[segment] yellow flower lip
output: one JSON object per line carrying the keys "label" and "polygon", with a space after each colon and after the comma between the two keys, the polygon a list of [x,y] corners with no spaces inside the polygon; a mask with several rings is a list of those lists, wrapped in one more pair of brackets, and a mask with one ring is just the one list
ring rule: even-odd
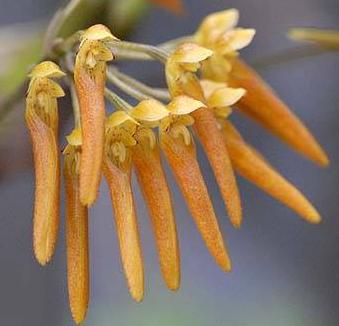
{"label": "yellow flower lip", "polygon": [[114,36],[108,28],[104,25],[100,24],[97,24],[90,27],[85,31],[81,37],[81,43],[82,43],[87,40],[92,41],[101,41],[105,42],[110,41],[116,40],[114,41],[119,41],[119,39]]}
{"label": "yellow flower lip", "polygon": [[60,68],[57,64],[51,61],[44,61],[34,67],[28,77],[33,78],[60,78],[66,75]]}
{"label": "yellow flower lip", "polygon": [[164,104],[156,100],[152,99],[142,100],[136,107],[135,106],[131,112],[131,116],[136,119],[142,121],[146,121],[151,122],[158,121],[168,116],[169,112]]}
{"label": "yellow flower lip", "polygon": [[206,98],[210,107],[214,108],[231,106],[238,102],[246,93],[246,90],[243,88],[234,88],[228,87],[226,83],[215,82],[210,80],[201,80],[200,83],[204,92]]}
{"label": "yellow flower lip", "polygon": [[205,48],[193,43],[185,43],[177,48],[175,52],[172,55],[173,60],[178,63],[186,64],[193,63],[198,63],[205,60],[211,56],[213,55],[213,51],[209,49]]}
{"label": "yellow flower lip", "polygon": [[108,128],[112,128],[117,127],[128,121],[129,121],[137,125],[139,125],[139,123],[131,116],[125,112],[123,111],[116,111],[107,118],[106,123],[106,127]]}
{"label": "yellow flower lip", "polygon": [[183,96],[178,96],[173,99],[168,105],[167,108],[171,113],[172,114],[179,115],[183,115],[191,113],[201,108],[206,108],[206,105],[200,101],[194,99],[188,96],[182,95]]}

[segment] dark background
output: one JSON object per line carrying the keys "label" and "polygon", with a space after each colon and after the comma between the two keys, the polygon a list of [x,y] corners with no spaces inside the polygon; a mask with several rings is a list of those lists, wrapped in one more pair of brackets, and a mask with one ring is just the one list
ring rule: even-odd
{"label": "dark background", "polygon": [[[136,191],[146,267],[146,295],[143,303],[136,305],[129,296],[121,269],[109,198],[105,184],[102,188],[100,198],[91,212],[91,300],[86,325],[142,325],[147,326],[168,325],[293,326],[335,326],[339,324],[339,245],[338,197],[339,181],[339,92],[339,57],[337,52],[291,62],[260,70],[260,72],[311,129],[328,152],[332,163],[328,169],[320,169],[303,159],[252,123],[235,113],[232,117],[247,139],[266,155],[281,172],[303,190],[323,215],[324,222],[318,226],[308,225],[287,209],[240,178],[239,183],[243,200],[245,222],[240,232],[232,229],[227,219],[222,202],[204,156],[199,152],[206,179],[230,249],[234,267],[232,273],[225,275],[216,266],[204,246],[178,191],[173,191],[181,247],[182,269],[182,287],[177,293],[168,293],[161,279],[148,218],[139,191]],[[12,125],[13,130],[2,151],[2,163],[11,168],[1,171],[0,196],[0,324],[11,326],[59,326],[72,324],[67,300],[64,236],[62,231],[53,263],[42,269],[34,260],[31,247],[31,216],[34,179],[30,165],[31,156],[27,133],[22,122]],[[285,37],[288,28],[295,26],[313,26],[339,29],[339,2],[335,0],[240,0],[234,1],[184,0],[187,14],[177,17],[159,8],[153,8],[130,36],[134,40],[153,44],[193,32],[204,15],[211,12],[233,7],[239,8],[241,15],[240,26],[256,28],[257,34],[252,45],[241,53],[249,61],[268,56],[296,45]],[[0,0],[0,26],[50,17],[61,2],[49,0]],[[152,85],[162,81],[160,68],[155,64],[132,64],[125,67],[127,71]],[[172,190],[177,189],[171,181]]]}

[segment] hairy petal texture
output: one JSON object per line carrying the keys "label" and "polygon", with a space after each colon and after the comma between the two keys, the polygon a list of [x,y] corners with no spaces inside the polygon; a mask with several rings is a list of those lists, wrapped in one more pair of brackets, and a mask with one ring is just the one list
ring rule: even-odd
{"label": "hairy petal texture", "polygon": [[247,92],[245,96],[237,103],[237,107],[246,115],[258,122],[279,138],[285,142],[297,151],[316,163],[322,166],[326,166],[329,162],[326,154],[318,143],[309,131],[304,125],[277,96],[267,84],[262,79],[258,74],[245,63],[239,59],[234,59],[233,66],[228,82],[230,86],[244,88]]}
{"label": "hairy petal texture", "polygon": [[107,181],[109,188],[113,205],[117,232],[118,236],[122,262],[130,293],[133,298],[134,299],[139,302],[143,299],[144,287],[144,275],[143,262],[138,229],[131,184],[131,164],[129,159],[129,161],[124,169],[117,167],[106,154],[104,160],[103,169],[104,175]]}
{"label": "hairy petal texture", "polygon": [[102,164],[102,160],[104,141],[105,111],[104,93],[105,81],[105,71],[103,70],[100,74],[96,74],[95,79],[88,70],[80,66],[76,67],[74,75],[75,84],[79,100],[81,116],[81,123],[83,138],[82,151],[80,169],[80,198],[82,203],[89,206],[93,204],[97,196],[101,178]]}
{"label": "hairy petal texture", "polygon": [[80,189],[79,174],[74,170],[75,161],[73,155],[65,155],[64,177],[66,196],[66,239],[67,261],[67,268],[68,290],[71,313],[75,322],[79,324],[85,319],[89,300],[89,255],[88,232],[88,211],[87,206],[82,205],[80,201]]}
{"label": "hairy petal texture", "polygon": [[188,147],[181,138],[175,139],[166,132],[161,134],[161,147],[164,152],[174,174],[177,182],[182,192],[188,207],[202,237],[209,251],[223,271],[230,271],[231,267],[230,259],[224,243],[210,198],[196,158],[195,148],[192,141]]}
{"label": "hairy petal texture", "polygon": [[228,151],[225,145],[221,131],[219,130],[217,122],[212,111],[208,109],[200,109],[192,113],[195,121],[193,127],[200,141],[203,146],[213,170],[223,198],[228,211],[231,222],[236,227],[240,227],[242,220],[242,211],[240,197],[238,188],[232,165],[229,156]]}
{"label": "hairy petal texture", "polygon": [[247,145],[233,125],[227,121],[221,121],[225,141],[234,167],[239,174],[276,199],[299,214],[302,218],[311,223],[318,223],[322,220],[319,214],[309,201],[305,198],[303,194],[284,178],[261,157],[261,155],[256,152],[248,145]]}
{"label": "hairy petal texture", "polygon": [[159,149],[157,143],[152,149],[144,140],[140,140],[137,145],[132,147],[132,157],[137,176],[150,216],[156,241],[160,265],[163,276],[168,288],[172,290],[178,290],[180,283],[180,260],[175,218],[172,205],[171,197],[166,178],[161,162]]}
{"label": "hairy petal texture", "polygon": [[[42,266],[49,262],[54,252],[57,239],[59,222],[59,206],[60,192],[59,194],[60,182],[59,151],[56,137],[57,131],[48,126],[32,109],[26,109],[26,121],[31,137],[33,148],[35,171],[35,196],[33,226],[33,245],[35,257]],[[28,99],[28,108],[30,104]]]}

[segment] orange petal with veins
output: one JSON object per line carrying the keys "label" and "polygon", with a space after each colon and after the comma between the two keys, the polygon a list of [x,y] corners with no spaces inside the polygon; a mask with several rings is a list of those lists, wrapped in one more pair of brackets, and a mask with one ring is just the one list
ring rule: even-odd
{"label": "orange petal with veins", "polygon": [[59,158],[59,151],[56,136],[56,132],[45,124],[33,110],[26,110],[26,120],[28,128],[30,132],[33,148],[35,171],[35,196],[33,226],[33,246],[36,259],[42,266],[49,262],[54,252],[58,234],[59,220],[60,177]]}
{"label": "orange petal with veins", "polygon": [[243,87],[247,92],[245,95],[236,105],[241,111],[262,125],[275,135],[300,153],[321,166],[325,166],[329,163],[327,155],[309,131],[299,119],[278,97],[273,91],[262,79],[256,72],[240,59],[235,59],[229,81],[229,85],[235,87]]}
{"label": "orange petal with veins", "polygon": [[231,266],[230,259],[224,243],[210,198],[196,158],[196,152],[193,144],[186,146],[183,140],[179,138],[174,139],[166,133],[161,133],[161,147],[164,152],[178,184],[182,192],[188,207],[202,237],[209,251],[223,271],[231,271]]}
{"label": "orange petal with veins", "polygon": [[195,121],[193,126],[210,162],[212,169],[214,173],[226,206],[228,210],[229,216],[233,226],[240,227],[242,220],[242,211],[239,191],[227,149],[224,142],[222,134],[218,127],[218,124],[213,114],[213,112],[208,109],[200,109],[192,113]]}
{"label": "orange petal with veins", "polygon": [[224,138],[234,167],[238,173],[264,191],[296,212],[307,221],[311,223],[318,223],[322,220],[319,214],[309,201],[305,198],[303,194],[284,178],[261,157],[257,152],[253,152],[252,148],[244,142],[241,136],[231,123],[227,121],[222,121]]}
{"label": "orange petal with veins", "polygon": [[121,255],[122,263],[131,296],[138,302],[143,299],[144,287],[144,278],[143,263],[139,235],[134,204],[133,195],[131,187],[131,165],[129,162],[127,168],[123,170],[119,168],[106,156],[104,159],[103,169],[104,175],[108,184],[114,209],[114,213]]}
{"label": "orange petal with veins", "polygon": [[97,196],[101,178],[103,149],[104,143],[105,109],[104,95],[105,79],[105,73],[97,74],[93,77],[87,70],[80,66],[76,67],[74,75],[76,89],[79,101],[81,116],[82,138],[83,139],[81,160],[80,169],[80,198],[83,205],[89,206],[93,204]]}
{"label": "orange petal with veins", "polygon": [[66,196],[66,239],[67,261],[67,268],[68,290],[70,306],[73,318],[76,324],[80,324],[85,318],[88,306],[89,298],[89,260],[88,227],[88,211],[87,207],[81,204],[79,190],[79,175],[72,170],[72,165],[75,164],[70,155],[65,155],[64,177]]}
{"label": "orange petal with veins", "polygon": [[161,162],[158,145],[156,144],[153,149],[146,145],[140,142],[132,148],[132,152],[133,162],[142,192],[147,205],[153,227],[153,231],[155,235],[160,265],[163,276],[168,288],[172,290],[178,290],[180,283],[180,261],[177,234],[174,214],[172,206],[171,196]]}

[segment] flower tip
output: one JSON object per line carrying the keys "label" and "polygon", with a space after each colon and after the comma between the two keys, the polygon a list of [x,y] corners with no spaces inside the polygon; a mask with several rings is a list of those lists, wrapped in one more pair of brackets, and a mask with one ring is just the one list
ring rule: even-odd
{"label": "flower tip", "polygon": [[180,283],[179,279],[175,279],[177,280],[173,280],[171,283],[167,283],[167,288],[171,291],[175,292],[178,291],[179,287],[180,287]]}
{"label": "flower tip", "polygon": [[41,266],[45,266],[50,262],[52,255],[45,253],[47,252],[43,252],[40,250],[38,250],[35,246],[34,250],[34,254],[37,261]]}
{"label": "flower tip", "polygon": [[72,311],[72,317],[75,324],[78,325],[83,324],[81,323],[85,320],[86,316],[86,309],[85,311],[78,313],[74,312],[74,314]]}
{"label": "flower tip", "polygon": [[144,294],[143,289],[134,289],[133,291],[132,289],[130,293],[134,301],[136,301],[138,303],[142,302],[143,298],[144,298]]}
{"label": "flower tip", "polygon": [[322,218],[318,211],[313,207],[311,207],[310,211],[307,216],[305,214],[305,218],[309,223],[313,224],[317,224],[321,223],[322,219]]}
{"label": "flower tip", "polygon": [[81,189],[83,188],[80,188],[80,200],[81,204],[87,207],[89,207],[93,205],[97,197],[96,193],[95,193],[92,191],[85,191],[85,194]]}
{"label": "flower tip", "polygon": [[232,226],[236,229],[240,229],[242,225],[242,219],[236,221],[232,221]]}
{"label": "flower tip", "polygon": [[307,29],[299,28],[291,28],[290,30],[289,28],[288,34],[287,34],[289,38],[295,41],[298,41],[305,40],[305,37],[309,34]]}
{"label": "flower tip", "polygon": [[221,263],[220,261],[219,264],[219,265],[222,271],[227,273],[231,272],[232,268],[232,264],[230,259],[228,255],[226,255]]}
{"label": "flower tip", "polygon": [[318,156],[318,158],[316,162],[320,167],[324,167],[324,168],[329,166],[330,165],[330,161],[326,153],[322,150],[321,149],[321,153]]}
{"label": "flower tip", "polygon": [[35,66],[32,70],[28,77],[33,78],[45,78],[43,77],[50,78],[60,78],[66,75],[60,68],[57,64],[51,61],[43,61]]}

